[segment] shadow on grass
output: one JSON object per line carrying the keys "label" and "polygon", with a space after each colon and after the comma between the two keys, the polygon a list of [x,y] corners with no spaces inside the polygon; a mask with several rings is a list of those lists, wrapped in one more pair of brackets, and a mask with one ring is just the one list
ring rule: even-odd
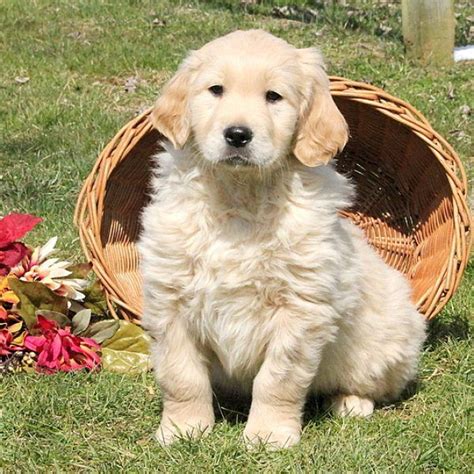
{"label": "shadow on grass", "polygon": [[249,411],[251,403],[251,398],[236,394],[226,393],[215,390],[213,399],[214,405],[214,409],[216,420],[226,420],[229,424],[234,425],[243,423],[247,421]]}
{"label": "shadow on grass", "polygon": [[[225,421],[231,425],[239,425],[243,424],[247,421],[251,403],[250,399],[246,399],[226,397],[220,395],[214,398],[214,406],[216,421]],[[310,423],[317,424],[325,419],[333,416],[328,408],[327,403],[328,397],[311,395],[306,402],[303,418],[303,427]],[[416,380],[409,383],[407,387],[399,398],[395,401],[376,405],[376,410],[383,410],[384,412],[397,410],[406,402],[413,398],[417,393],[423,389],[423,384],[421,380]]]}
{"label": "shadow on grass", "polygon": [[[238,425],[243,424],[247,421],[251,403],[250,398],[233,397],[229,395],[218,394],[214,398],[214,408],[216,421],[225,421],[231,425]],[[327,404],[328,396],[310,395],[306,403],[303,418],[303,427],[310,423],[317,423],[329,417],[333,416],[330,411]],[[410,383],[404,391],[399,399],[390,403],[378,404],[376,409],[392,410],[396,410],[405,402],[411,399],[415,394],[421,390],[423,386],[421,381],[417,380]]]}
{"label": "shadow on grass", "polygon": [[404,403],[412,399],[418,392],[423,391],[425,385],[421,379],[417,378],[416,380],[410,381],[400,396],[395,400],[389,402],[383,403],[377,403],[375,409],[381,409],[385,412],[389,412],[394,411],[402,407]]}
{"label": "shadow on grass", "polygon": [[465,316],[456,315],[448,317],[450,319],[438,318],[430,322],[426,344],[426,349],[430,352],[449,340],[460,341],[467,340],[471,334],[471,330],[468,318]]}
{"label": "shadow on grass", "polygon": [[[252,399],[239,396],[226,395],[220,393],[214,396],[214,408],[216,421],[223,420],[232,425],[244,424],[247,420]],[[327,410],[324,406],[324,397],[316,396],[311,395],[306,402],[303,419],[303,426],[310,422],[317,422],[329,415]]]}

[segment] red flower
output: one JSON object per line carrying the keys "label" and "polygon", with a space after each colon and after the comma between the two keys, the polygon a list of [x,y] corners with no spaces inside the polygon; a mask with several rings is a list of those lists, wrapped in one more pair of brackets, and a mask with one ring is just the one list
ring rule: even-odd
{"label": "red flower", "polygon": [[43,219],[27,214],[20,214],[12,213],[0,220],[0,276],[4,276],[8,274],[11,268],[18,264],[28,253],[27,247],[22,243],[16,241],[21,238],[38,224]]}
{"label": "red flower", "polygon": [[37,372],[54,373],[58,371],[74,371],[84,369],[95,369],[100,363],[100,357],[97,351],[101,348],[93,339],[76,336],[71,333],[70,327],[60,328],[56,322],[45,318],[39,314],[35,329],[40,332],[41,336],[26,336],[24,346],[38,354],[37,365]]}
{"label": "red flower", "polygon": [[28,248],[24,244],[20,242],[13,242],[0,248],[0,276],[5,276],[9,274],[10,269],[20,263],[23,259],[29,252]]}
{"label": "red flower", "polygon": [[27,214],[23,214],[11,213],[0,220],[0,248],[10,243],[20,239],[28,232],[34,228],[43,219]]}
{"label": "red flower", "polygon": [[0,329],[0,356],[7,356],[13,352],[17,350],[21,350],[21,348],[17,346],[12,346],[11,344],[13,340],[13,336],[12,335],[8,329],[4,328],[5,329]]}

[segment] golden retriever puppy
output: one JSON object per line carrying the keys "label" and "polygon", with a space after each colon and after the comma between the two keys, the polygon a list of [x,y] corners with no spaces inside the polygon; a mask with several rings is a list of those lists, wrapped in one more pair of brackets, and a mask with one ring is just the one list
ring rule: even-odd
{"label": "golden retriever puppy", "polygon": [[197,436],[210,431],[214,423],[213,386],[251,394],[252,402],[244,434],[248,443],[266,442],[278,448],[294,445],[300,440],[302,411],[309,391],[327,395],[336,414],[369,416],[375,403],[396,398],[414,376],[425,335],[425,321],[412,304],[409,287],[403,276],[383,262],[352,223],[338,216],[338,210],[350,206],[353,193],[350,181],[336,172],[330,161],[349,139],[347,125],[331,97],[321,55],[315,48],[299,49],[261,30],[235,31],[204,46],[187,57],[158,100],[152,116],[155,126],[166,138],[163,153],[158,154],[152,199],[143,214],[143,230],[139,245],[144,286],[144,326],[153,338],[152,355],[156,377],[162,392],[164,408],[157,438],[166,445],[180,436]]}

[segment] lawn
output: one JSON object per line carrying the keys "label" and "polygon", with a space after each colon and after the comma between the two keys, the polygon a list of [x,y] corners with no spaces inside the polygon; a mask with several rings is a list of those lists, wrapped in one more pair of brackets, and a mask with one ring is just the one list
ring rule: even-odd
{"label": "lawn", "polygon": [[[32,232],[28,243],[36,245],[57,234],[62,256],[79,262],[82,258],[77,232],[71,221],[77,194],[99,152],[122,125],[152,103],[187,51],[236,28],[263,28],[302,47],[318,44],[326,56],[330,73],[375,84],[413,104],[427,116],[435,129],[448,139],[460,154],[472,183],[472,119],[465,106],[472,106],[474,67],[465,63],[446,68],[421,69],[405,58],[400,36],[400,10],[367,5],[348,14],[348,8],[330,8],[309,16],[303,5],[313,2],[298,1],[290,16],[277,17],[272,6],[285,2],[267,2],[244,9],[235,1],[87,1],[5,0],[0,6],[0,216],[12,211],[27,212],[42,216],[45,222]],[[457,294],[432,324],[422,360],[419,384],[398,403],[378,410],[370,420],[344,420],[328,417],[313,400],[308,405],[302,442],[298,447],[283,452],[245,451],[241,441],[246,408],[226,402],[218,407],[220,420],[211,436],[200,442],[184,441],[169,449],[162,449],[150,437],[158,424],[161,405],[159,393],[151,374],[132,377],[108,373],[47,376],[17,375],[0,379],[0,472],[85,471],[243,472],[366,471],[471,471],[474,463],[472,418],[468,417],[473,405],[472,366],[472,330],[474,267],[472,261]],[[466,43],[470,9],[458,5],[457,42]]]}

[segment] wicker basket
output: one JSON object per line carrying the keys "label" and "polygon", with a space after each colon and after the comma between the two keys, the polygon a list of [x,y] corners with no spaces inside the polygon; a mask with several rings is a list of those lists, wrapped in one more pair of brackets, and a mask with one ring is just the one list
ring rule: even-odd
{"label": "wicker basket", "polygon": [[[413,107],[375,87],[332,76],[331,85],[333,97],[349,124],[352,137],[337,162],[338,170],[352,177],[357,184],[358,198],[356,206],[344,213],[363,229],[371,243],[388,263],[406,275],[411,284],[416,305],[427,318],[432,318],[442,309],[456,290],[467,262],[470,240],[470,216],[466,201],[466,178],[460,160],[450,145],[433,130],[425,118]],[[79,196],[75,216],[83,249],[105,289],[109,307],[114,316],[139,321],[142,306],[141,283],[138,271],[138,256],[135,245],[140,229],[140,211],[146,203],[151,163],[150,157],[159,150],[159,134],[151,125],[148,111],[125,125],[101,153]]]}

